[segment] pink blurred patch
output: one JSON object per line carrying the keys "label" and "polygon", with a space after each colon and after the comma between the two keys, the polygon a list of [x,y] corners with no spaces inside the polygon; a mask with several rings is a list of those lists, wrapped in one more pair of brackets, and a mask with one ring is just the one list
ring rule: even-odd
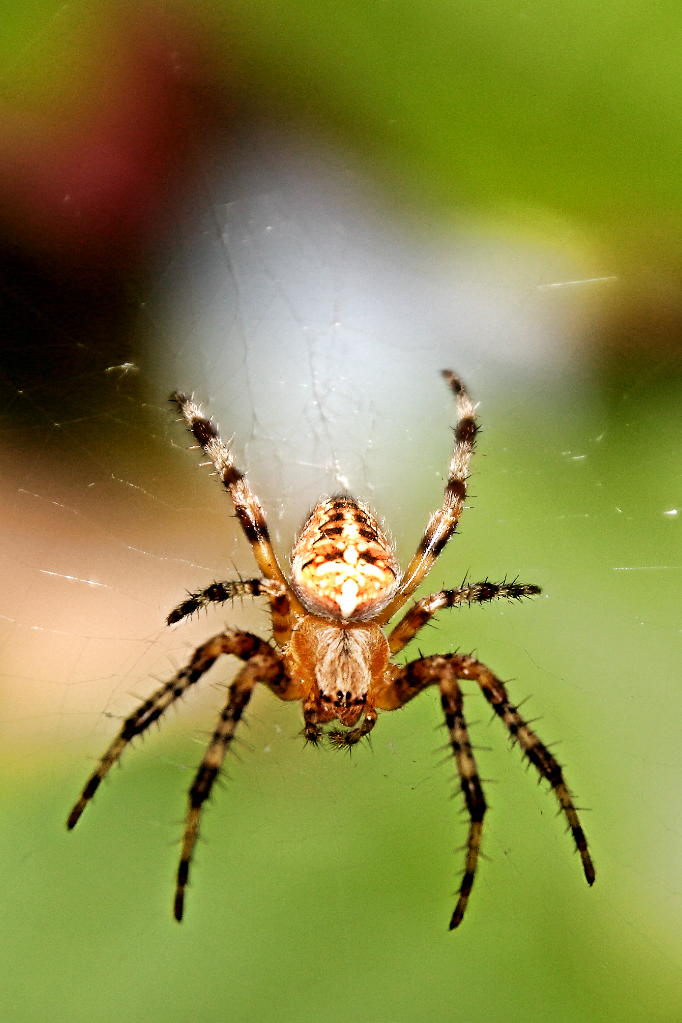
{"label": "pink blurred patch", "polygon": [[58,264],[62,273],[77,272],[86,265],[106,274],[142,259],[183,193],[213,133],[229,121],[232,111],[226,98],[227,86],[218,84],[214,56],[194,25],[161,19],[147,12],[133,24],[119,25],[106,45],[107,64],[101,68],[102,94],[76,97],[78,108],[88,110],[77,122],[65,108],[46,116],[0,108],[0,221],[4,234],[27,255]]}

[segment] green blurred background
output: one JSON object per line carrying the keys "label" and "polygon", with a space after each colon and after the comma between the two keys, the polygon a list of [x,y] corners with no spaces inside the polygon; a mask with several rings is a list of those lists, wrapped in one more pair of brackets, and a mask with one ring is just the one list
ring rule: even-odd
{"label": "green blurred background", "polygon": [[[0,134],[4,410],[2,419],[6,549],[2,641],[2,1015],[19,1023],[71,1021],[390,1021],[674,1023],[682,1017],[682,718],[680,326],[681,17],[677,5],[499,3],[476,7],[447,3],[161,5],[3,4]],[[302,748],[298,710],[257,693],[229,779],[208,810],[183,926],[172,921],[170,899],[186,792],[222,695],[227,666],[124,761],[71,836],[63,819],[120,716],[222,619],[201,620],[167,638],[159,625],[200,565],[251,571],[221,497],[197,472],[167,417],[152,347],[157,274],[188,206],[205,204],[206,168],[237,134],[263,118],[348,153],[400,228],[446,245],[456,233],[565,251],[586,276],[613,276],[617,284],[582,303],[580,349],[571,381],[528,381],[486,396],[472,507],[432,578],[432,584],[508,574],[542,585],[547,597],[520,606],[459,609],[419,641],[423,653],[472,648],[510,683],[546,742],[554,741],[583,814],[598,873],[590,891],[551,798],[527,771],[476,693],[466,701],[490,804],[481,869],[463,926],[448,934],[466,829],[450,765],[439,766],[440,712],[434,692],[378,723],[374,743],[348,758]],[[439,395],[437,412],[406,452],[414,487],[381,497],[401,553],[408,554],[437,495],[451,413]],[[261,629],[263,618],[236,607],[235,619]],[[432,447],[432,423],[442,422],[443,436]]]}

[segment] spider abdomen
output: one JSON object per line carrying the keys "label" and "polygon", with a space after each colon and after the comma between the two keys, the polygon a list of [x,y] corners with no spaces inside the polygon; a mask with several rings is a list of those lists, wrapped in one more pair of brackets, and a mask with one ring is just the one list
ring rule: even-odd
{"label": "spider abdomen", "polygon": [[312,613],[339,620],[360,621],[374,616],[387,605],[395,593],[400,580],[400,570],[392,548],[374,516],[367,507],[350,497],[336,496],[317,505],[303,528],[292,553],[292,587],[303,604]]}

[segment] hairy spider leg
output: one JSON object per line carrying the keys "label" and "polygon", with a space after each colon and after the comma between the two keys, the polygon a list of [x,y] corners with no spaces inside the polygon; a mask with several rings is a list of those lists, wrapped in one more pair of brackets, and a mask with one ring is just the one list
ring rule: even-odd
{"label": "hairy spider leg", "polygon": [[250,488],[242,471],[236,467],[229,448],[225,445],[213,423],[202,416],[200,408],[185,393],[177,392],[170,397],[176,403],[198,443],[215,466],[217,473],[232,499],[237,517],[259,567],[266,579],[280,583],[288,592],[291,609],[294,615],[302,616],[305,612],[298,599],[291,590],[283,574],[272,546],[264,511],[259,500]]}
{"label": "hairy spider leg", "polygon": [[189,805],[183,839],[181,856],[177,874],[177,883],[174,901],[174,916],[178,922],[182,920],[185,894],[193,851],[198,836],[200,819],[204,802],[208,799],[213,785],[220,771],[238,723],[257,683],[261,682],[276,689],[286,682],[286,674],[280,658],[271,648],[266,652],[255,653],[240,671],[230,686],[228,699],[189,792]]}
{"label": "hairy spider leg", "polygon": [[467,836],[465,866],[456,906],[449,926],[451,931],[462,922],[474,881],[481,843],[484,817],[487,807],[468,733],[463,706],[463,695],[454,672],[443,672],[438,682],[450,743],[456,762],[462,790],[470,820],[469,832]]}
{"label": "hairy spider leg", "polygon": [[585,877],[590,886],[595,882],[595,869],[590,856],[585,835],[569,790],[564,780],[561,766],[520,715],[515,705],[511,703],[503,683],[481,662],[472,657],[459,655],[455,657],[457,663],[456,672],[458,678],[475,680],[495,712],[504,723],[513,739],[518,742],[524,754],[551,786],[566,818],[581,859]]}
{"label": "hairy spider leg", "polygon": [[512,600],[542,593],[540,586],[503,582],[498,584],[485,580],[478,583],[465,585],[457,589],[436,592],[417,601],[394,628],[388,637],[389,647],[392,655],[401,651],[431,619],[439,610],[461,604],[481,603],[504,598]]}
{"label": "hairy spider leg", "polygon": [[477,430],[475,418],[475,408],[459,378],[449,370],[444,370],[443,374],[457,400],[458,423],[454,433],[454,448],[445,488],[442,507],[431,516],[416,552],[407,569],[397,593],[376,620],[380,626],[384,625],[404,604],[417,588],[430,570],[455,530],[464,506],[469,463],[473,452]]}
{"label": "hairy spider leg", "polygon": [[187,594],[187,598],[169,614],[166,621],[168,625],[173,625],[212,603],[221,603],[246,596],[268,596],[271,605],[273,630],[279,646],[285,644],[291,636],[291,603],[288,590],[278,582],[265,579],[255,579],[245,580],[235,580],[217,581],[202,590]]}
{"label": "hairy spider leg", "polygon": [[466,845],[465,867],[459,890],[458,901],[450,923],[450,929],[457,927],[463,918],[475,877],[481,842],[484,817],[487,807],[468,733],[463,706],[463,695],[457,681],[457,659],[452,655],[435,655],[416,660],[396,670],[392,681],[377,699],[377,707],[388,710],[399,709],[430,685],[438,685],[450,741],[470,821]]}
{"label": "hairy spider leg", "polygon": [[467,839],[465,870],[460,889],[458,902],[450,924],[452,930],[461,922],[474,881],[486,804],[467,734],[458,679],[469,679],[477,682],[484,695],[541,776],[549,782],[565,815],[581,859],[587,883],[593,885],[595,878],[595,870],[588,850],[586,838],[559,764],[520,715],[509,699],[504,684],[486,666],[473,657],[452,654],[424,657],[393,670],[392,676],[374,696],[376,708],[392,711],[403,706],[430,685],[438,685],[463,792],[470,818],[469,834]]}
{"label": "hairy spider leg", "polygon": [[80,798],[71,811],[66,826],[70,830],[76,825],[83,811],[112,767],[120,758],[128,744],[162,716],[166,710],[206,673],[221,654],[232,654],[245,661],[258,655],[279,658],[271,646],[260,638],[236,629],[228,629],[201,645],[195,652],[189,664],[142,703],[126,720],[121,730],[102,758],[98,767],[86,784]]}

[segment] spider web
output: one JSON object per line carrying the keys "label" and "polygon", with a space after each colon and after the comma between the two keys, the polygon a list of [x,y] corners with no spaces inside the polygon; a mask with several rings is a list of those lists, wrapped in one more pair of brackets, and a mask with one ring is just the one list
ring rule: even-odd
{"label": "spider web", "polygon": [[[580,397],[575,351],[580,317],[549,289],[579,272],[545,250],[487,244],[473,236],[445,246],[396,226],[363,189],[353,172],[307,142],[265,131],[243,139],[225,174],[208,174],[196,208],[189,210],[138,309],[138,351],[120,363],[103,366],[92,355],[85,374],[52,387],[42,380],[11,395],[6,430],[13,525],[23,536],[13,568],[27,573],[25,584],[11,590],[4,620],[9,635],[11,699],[28,700],[43,731],[79,729],[72,716],[102,714],[102,692],[84,705],[85,680],[103,675],[103,644],[119,645],[115,674],[123,680],[169,669],[160,621],[181,592],[235,571],[253,572],[250,553],[230,522],[226,498],[186,451],[190,442],[168,412],[167,395],[178,388],[193,392],[220,424],[265,506],[278,549],[285,557],[299,526],[319,497],[346,490],[372,505],[387,521],[403,561],[410,557],[428,513],[441,500],[443,475],[449,460],[454,409],[439,370],[454,365],[475,395],[521,407],[526,400],[555,400],[554,381],[561,379],[561,402]],[[13,416],[30,430],[30,457],[11,445]],[[73,613],[92,621],[67,659],[62,649],[73,642]],[[27,665],[32,640],[50,668]],[[55,680],[47,685],[26,684],[47,671]],[[5,716],[33,730],[25,714]],[[160,643],[162,667],[148,661]]]}
{"label": "spider web", "polygon": [[[558,249],[481,238],[464,223],[444,241],[397,221],[351,166],[307,140],[266,129],[242,139],[222,168],[210,170],[136,309],[135,345],[117,360],[95,340],[73,376],[15,386],[5,402],[6,583],[2,610],[5,772],[23,785],[57,767],[64,780],[50,826],[58,828],[89,767],[128,710],[225,620],[263,632],[263,610],[238,605],[169,631],[161,623],[185,591],[234,574],[255,574],[250,553],[234,525],[228,500],[188,448],[188,437],[168,411],[167,395],[176,388],[193,391],[215,417],[266,509],[277,549],[284,558],[297,529],[320,496],[348,490],[385,518],[404,565],[441,495],[455,413],[438,371],[452,367],[467,381],[484,425],[472,481],[473,507],[429,580],[429,589],[471,578],[515,576],[542,584],[548,596],[532,605],[461,611],[424,636],[423,651],[471,649],[515,683],[515,696],[533,694],[543,739],[561,738],[569,781],[596,811],[584,821],[600,867],[608,866],[604,895],[584,892],[576,875],[565,914],[602,899],[598,937],[627,961],[654,947],[662,985],[668,984],[680,949],[679,792],[680,626],[674,596],[679,586],[679,427],[652,453],[651,428],[675,417],[675,394],[634,390],[613,414],[585,366],[586,290],[609,286],[609,268],[574,264]],[[231,789],[211,812],[258,842],[268,833],[284,861],[310,805],[331,831],[336,815],[356,813],[319,854],[327,872],[339,872],[329,898],[345,906],[350,868],[381,804],[378,844],[401,846],[407,817],[435,839],[424,862],[414,834],[405,855],[431,894],[457,876],[451,848],[463,830],[442,795],[450,784],[435,766],[439,710],[435,698],[378,724],[373,753],[349,761],[311,756],[297,748],[298,715],[264,695],[255,700],[237,774],[246,798],[271,803],[284,775],[296,816],[277,804],[278,824],[254,823]],[[511,887],[522,900],[533,900],[538,871],[547,870],[550,889],[566,884],[566,873],[547,860],[571,859],[570,840],[550,823],[555,808],[506,752],[500,731],[482,721],[475,738],[496,750],[479,754],[482,775],[502,780],[485,849],[494,862],[484,865],[469,910],[486,914]],[[160,793],[139,795],[131,819],[140,833],[176,838],[178,809],[230,675],[223,667],[164,725],[167,741],[126,757],[126,769],[97,801],[112,815],[110,843],[142,778],[135,756],[157,763]],[[212,856],[238,858],[216,832],[201,869]],[[156,861],[148,868],[167,881],[176,851]],[[486,715],[471,695],[466,706],[473,720]]]}

